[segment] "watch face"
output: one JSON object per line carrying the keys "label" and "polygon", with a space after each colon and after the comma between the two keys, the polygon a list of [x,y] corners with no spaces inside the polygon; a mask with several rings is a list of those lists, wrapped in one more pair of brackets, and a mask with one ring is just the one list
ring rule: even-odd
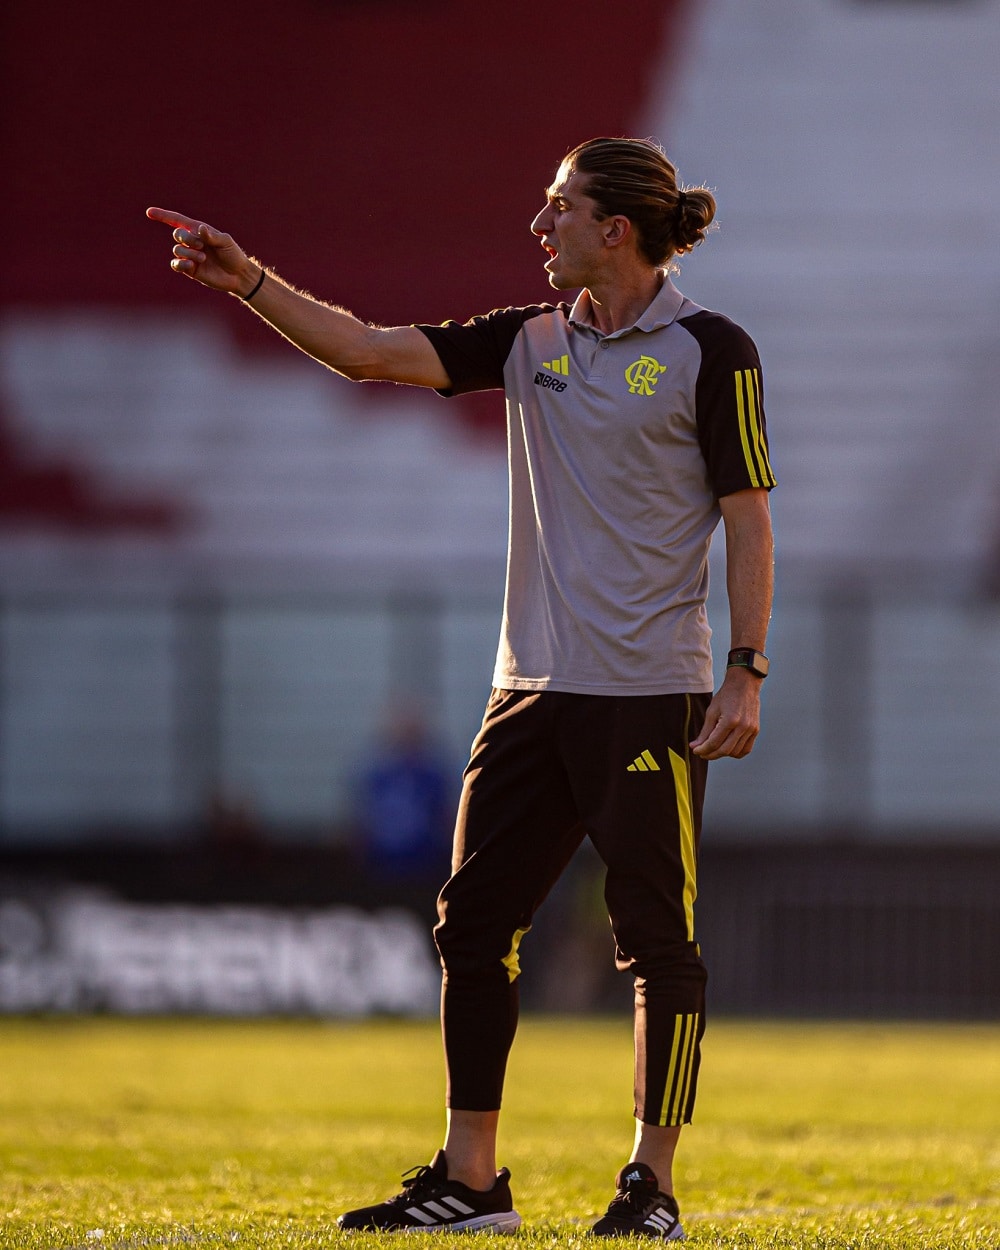
{"label": "watch face", "polygon": [[730,654],[730,665],[743,666],[755,675],[762,678],[767,676],[769,669],[769,661],[767,656],[750,648],[736,648]]}

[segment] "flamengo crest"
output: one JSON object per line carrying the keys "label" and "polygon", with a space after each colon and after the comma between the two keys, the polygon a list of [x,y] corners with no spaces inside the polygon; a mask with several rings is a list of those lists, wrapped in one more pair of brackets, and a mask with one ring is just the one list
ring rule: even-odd
{"label": "flamengo crest", "polygon": [[654,395],[656,386],[660,377],[666,370],[667,366],[661,364],[652,357],[643,355],[625,369],[624,376],[629,385],[630,393],[650,396]]}

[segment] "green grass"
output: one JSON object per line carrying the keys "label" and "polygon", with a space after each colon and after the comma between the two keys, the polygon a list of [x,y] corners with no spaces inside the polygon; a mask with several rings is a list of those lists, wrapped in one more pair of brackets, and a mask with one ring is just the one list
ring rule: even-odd
{"label": "green grass", "polygon": [[[443,1128],[438,1030],[435,1022],[340,1024],[295,1022],[124,1021],[100,1020],[0,1020],[0,1248],[119,1250],[143,1247],[314,1247],[344,1245],[382,1250],[399,1237],[340,1235],[333,1224],[338,1211],[388,1196],[407,1167],[429,1159]],[[716,1022],[707,1035],[697,1120],[682,1138],[675,1180],[692,1245],[729,1247],[1000,1247],[1000,1027]],[[512,1240],[480,1235],[461,1239],[463,1245],[543,1248],[587,1244],[582,1234],[610,1197],[610,1181],[631,1144],[629,1022],[525,1018],[511,1062],[500,1147],[526,1227]],[[408,1250],[420,1250],[442,1238],[418,1233],[404,1239]]]}

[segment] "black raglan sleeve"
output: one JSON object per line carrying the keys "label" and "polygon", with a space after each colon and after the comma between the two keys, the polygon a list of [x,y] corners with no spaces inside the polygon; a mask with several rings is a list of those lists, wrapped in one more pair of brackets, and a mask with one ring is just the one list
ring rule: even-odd
{"label": "black raglan sleeve", "polygon": [[764,410],[761,365],[755,343],[743,329],[721,314],[702,310],[679,322],[699,343],[701,355],[695,398],[698,436],[712,486],[718,498],[749,488],[771,489],[777,484],[771,465]]}
{"label": "black raglan sleeve", "polygon": [[426,335],[434,347],[451,381],[451,386],[437,392],[446,397],[478,391],[503,388],[505,363],[517,336],[525,322],[534,316],[553,310],[548,304],[527,307],[499,309],[462,323],[451,320],[439,325],[416,324],[416,328]]}

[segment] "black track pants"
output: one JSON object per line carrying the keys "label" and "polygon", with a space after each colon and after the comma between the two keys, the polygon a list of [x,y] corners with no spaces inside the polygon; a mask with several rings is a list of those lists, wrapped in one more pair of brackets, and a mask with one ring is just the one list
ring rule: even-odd
{"label": "black track pants", "polygon": [[442,1017],[450,1108],[483,1111],[499,1109],[507,1058],[517,1025],[519,945],[536,911],[583,840],[589,836],[606,866],[605,896],[616,944],[616,965],[635,977],[635,1116],[650,1124],[677,1125],[690,1121],[695,1098],[704,1016],[705,970],[693,935],[697,853],[707,765],[687,748],[700,729],[711,696],[704,694],[619,697],[493,690],[466,772],[456,828],[452,876],[441,891],[435,936],[443,965]]}

